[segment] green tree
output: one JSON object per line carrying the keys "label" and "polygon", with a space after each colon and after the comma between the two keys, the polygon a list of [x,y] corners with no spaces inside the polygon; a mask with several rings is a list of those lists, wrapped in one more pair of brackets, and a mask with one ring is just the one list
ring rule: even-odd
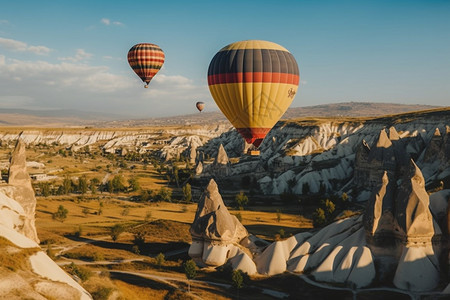
{"label": "green tree", "polygon": [[239,300],[239,291],[243,286],[243,284],[244,278],[241,270],[234,270],[232,273],[232,283],[233,287],[235,287],[237,291],[237,297]]}
{"label": "green tree", "polygon": [[276,219],[278,223],[281,221],[281,213],[280,209],[277,209],[276,212]]}
{"label": "green tree", "polygon": [[191,202],[192,196],[191,189],[191,185],[188,183],[182,188],[184,201],[189,202]]}
{"label": "green tree", "polygon": [[334,213],[335,209],[335,205],[331,200],[327,199],[325,201],[325,213],[328,220],[331,221],[333,213]]}
{"label": "green tree", "polygon": [[134,237],[133,244],[137,246],[141,251],[142,249],[145,244],[145,233],[141,231],[140,231],[136,233],[135,232]]}
{"label": "green tree", "polygon": [[111,180],[113,192],[118,193],[126,190],[125,186],[123,182],[123,176],[119,175],[115,175],[113,179]]}
{"label": "green tree", "polygon": [[326,224],[326,220],[325,211],[321,208],[317,208],[313,215],[313,223],[314,227],[320,227]]}
{"label": "green tree", "polygon": [[157,201],[160,201],[171,202],[172,192],[172,191],[164,187],[162,187],[158,192],[155,197]]}
{"label": "green tree", "polygon": [[85,175],[82,175],[78,180],[78,190],[81,194],[85,194],[88,190],[88,183],[87,179]]}
{"label": "green tree", "polygon": [[115,224],[112,228],[111,226],[111,230],[110,234],[113,241],[117,241],[120,235],[121,234],[125,231],[125,227],[121,224]]}
{"label": "green tree", "polygon": [[51,194],[51,186],[49,182],[40,182],[38,185],[40,192],[42,196],[47,197]]}
{"label": "green tree", "polygon": [[140,185],[136,177],[133,177],[128,179],[128,183],[131,191],[134,192],[139,191],[140,189]]}
{"label": "green tree", "polygon": [[248,203],[248,197],[241,191],[240,193],[235,196],[235,203],[240,210],[243,210],[243,207],[247,205]]}
{"label": "green tree", "polygon": [[188,281],[188,291],[190,294],[190,280],[194,279],[196,277],[197,273],[197,267],[195,263],[192,259],[190,259],[184,263],[184,271]]}
{"label": "green tree", "polygon": [[158,267],[158,269],[161,269],[161,267],[165,262],[165,257],[163,253],[159,253],[155,258],[156,259],[156,263]]}
{"label": "green tree", "polygon": [[139,201],[142,202],[146,202],[151,201],[154,196],[152,190],[141,190],[139,196]]}
{"label": "green tree", "polygon": [[68,211],[63,205],[59,205],[58,209],[54,214],[53,212],[52,218],[61,222],[65,222],[64,221],[67,217]]}
{"label": "green tree", "polygon": [[100,180],[97,178],[93,178],[90,180],[89,187],[89,188],[92,194],[95,194],[97,190],[98,185],[100,184]]}
{"label": "green tree", "polygon": [[106,189],[109,193],[113,193],[114,191],[114,187],[113,182],[114,181],[110,180],[106,183]]}
{"label": "green tree", "polygon": [[73,191],[73,187],[72,180],[67,176],[65,176],[63,180],[62,186],[63,194],[67,195],[68,194]]}

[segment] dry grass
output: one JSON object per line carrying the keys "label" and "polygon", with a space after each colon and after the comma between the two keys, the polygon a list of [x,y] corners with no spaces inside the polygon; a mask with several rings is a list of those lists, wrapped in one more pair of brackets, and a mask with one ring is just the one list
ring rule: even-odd
{"label": "dry grass", "polygon": [[162,289],[160,288],[156,289],[152,287],[139,286],[134,284],[130,284],[126,282],[119,280],[113,280],[113,282],[120,291],[122,297],[127,300],[131,300],[140,299],[140,300],[165,299],[165,298],[169,292],[169,289]]}
{"label": "dry grass", "polygon": [[119,249],[103,247],[90,244],[85,244],[78,247],[65,251],[63,255],[68,258],[78,259],[91,261],[114,260],[120,260],[138,258],[141,256],[139,256],[129,251]]}
{"label": "dry grass", "polygon": [[30,269],[28,257],[41,250],[38,248],[27,248],[23,249],[18,247],[8,240],[0,236],[0,267],[8,269],[12,271],[22,270],[26,270]]}

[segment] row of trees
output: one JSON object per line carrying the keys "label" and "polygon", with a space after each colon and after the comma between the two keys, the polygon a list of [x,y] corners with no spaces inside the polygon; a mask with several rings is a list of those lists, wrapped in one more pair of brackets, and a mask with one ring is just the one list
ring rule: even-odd
{"label": "row of trees", "polygon": [[39,182],[37,185],[37,193],[42,196],[46,197],[52,195],[67,195],[71,193],[78,193],[83,195],[89,192],[95,195],[98,191],[103,192],[115,193],[124,192],[135,192],[141,189],[137,178],[133,177],[128,179],[126,184],[124,177],[121,175],[116,175],[104,184],[101,184],[99,179],[95,177],[89,180],[84,174],[75,181],[67,176],[63,179],[62,183],[58,185],[54,182]]}

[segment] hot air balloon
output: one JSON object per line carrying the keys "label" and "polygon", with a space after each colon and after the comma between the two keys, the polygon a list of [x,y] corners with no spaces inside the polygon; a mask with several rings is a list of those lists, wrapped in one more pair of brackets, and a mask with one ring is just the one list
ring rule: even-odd
{"label": "hot air balloon", "polygon": [[200,112],[204,109],[205,105],[204,102],[198,102],[196,103],[196,107]]}
{"label": "hot air balloon", "polygon": [[129,51],[128,54],[128,60],[129,64],[136,74],[140,77],[142,81],[146,83],[145,88],[148,88],[148,85],[152,79],[161,68],[164,62],[165,58],[164,52],[162,51],[160,47],[154,44],[146,43],[135,44]]}
{"label": "hot air balloon", "polygon": [[288,50],[276,43],[258,40],[247,40],[230,44],[221,49],[213,58],[208,68],[208,85],[213,98],[222,112],[247,142],[258,148],[266,135],[286,111],[292,102],[297,91],[299,80],[299,70],[296,60]]}

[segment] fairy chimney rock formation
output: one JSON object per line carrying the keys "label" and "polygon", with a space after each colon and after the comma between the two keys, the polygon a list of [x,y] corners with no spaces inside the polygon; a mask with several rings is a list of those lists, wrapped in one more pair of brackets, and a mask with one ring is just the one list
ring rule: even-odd
{"label": "fairy chimney rock formation", "polygon": [[230,168],[230,164],[228,156],[222,144],[220,144],[217,154],[213,163],[213,164],[210,165],[208,169],[210,174],[217,179],[218,178],[224,177],[228,176],[231,172]]}
{"label": "fairy chimney rock formation", "polygon": [[424,243],[431,242],[431,239],[435,233],[433,223],[433,219],[429,207],[429,196],[425,189],[425,181],[422,173],[415,163],[411,159],[409,168],[402,178],[402,182],[397,189],[396,206],[396,218],[398,223],[406,236],[408,242],[420,242]]}
{"label": "fairy chimney rock formation", "polygon": [[203,165],[201,161],[199,161],[195,169],[195,175],[198,176],[202,174],[203,170]]}
{"label": "fairy chimney rock formation", "polygon": [[194,221],[191,226],[190,231],[193,239],[198,239],[217,242],[226,244],[229,243],[237,243],[247,236],[248,232],[235,216],[231,215],[225,205],[219,192],[218,187],[215,181],[211,179],[206,189],[202,198],[199,202]]}
{"label": "fairy chimney rock formation", "polygon": [[17,142],[14,150],[10,159],[10,164],[8,178],[8,184],[16,186],[21,186],[26,187],[32,189],[31,180],[26,168],[26,153],[25,144],[20,137]]}
{"label": "fairy chimney rock formation", "polygon": [[[354,179],[357,186],[371,192],[373,188],[375,188],[381,184],[381,178],[383,177],[383,173],[386,171],[389,178],[396,173],[396,151],[394,149],[393,143],[388,136],[385,129],[382,129],[379,134],[377,139],[371,148],[364,140],[356,152],[355,163],[355,174]],[[389,133],[393,138],[396,143],[400,141],[395,139],[398,138],[398,134],[394,128],[389,129]]]}
{"label": "fairy chimney rock formation", "polygon": [[391,126],[389,129],[389,139],[392,141],[400,140],[400,137],[396,129],[394,128],[396,127]]}
{"label": "fairy chimney rock formation", "polygon": [[[192,238],[192,243],[189,249],[188,253],[199,265],[210,266],[220,266],[226,263],[232,256],[241,255],[246,258],[246,261],[251,262],[251,260],[243,250],[239,243],[248,236],[247,230],[243,226],[236,217],[231,215],[224,204],[215,181],[211,179],[198,205],[194,221],[191,226],[190,231]],[[254,263],[249,263],[249,268],[243,268],[252,273],[257,272]]]}
{"label": "fairy chimney rock formation", "polygon": [[225,165],[229,164],[229,161],[228,156],[222,144],[220,144],[217,154],[214,161],[214,165]]}
{"label": "fairy chimney rock formation", "polygon": [[33,187],[32,188],[31,180],[26,168],[26,161],[25,144],[21,138],[19,138],[10,160],[9,174],[8,179],[8,184],[4,185],[0,185],[0,191],[4,193],[7,196],[17,201],[21,205],[24,210],[25,216],[24,224],[20,231],[24,235],[34,241],[39,243],[35,225],[35,216],[36,200]]}

